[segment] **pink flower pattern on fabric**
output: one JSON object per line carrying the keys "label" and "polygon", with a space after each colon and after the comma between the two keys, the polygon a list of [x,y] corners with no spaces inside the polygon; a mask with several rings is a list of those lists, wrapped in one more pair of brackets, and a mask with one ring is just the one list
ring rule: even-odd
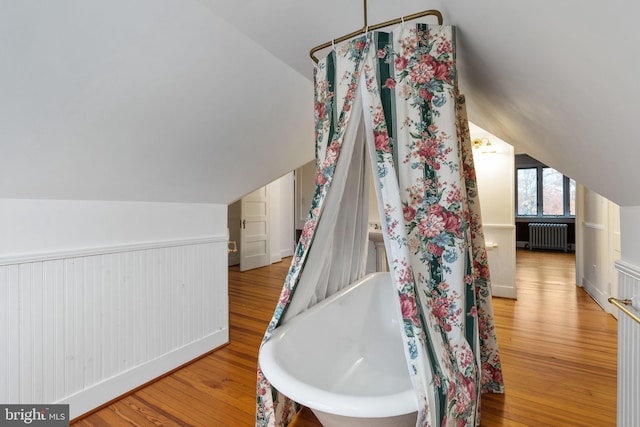
{"label": "pink flower pattern on fabric", "polygon": [[[489,269],[482,230],[464,101],[457,92],[453,28],[415,25],[394,32],[391,43],[369,47],[376,33],[354,39],[336,47],[335,59],[350,71],[335,76],[337,90],[327,81],[325,61],[316,68],[314,114],[316,122],[316,194],[278,304],[264,339],[275,328],[295,289],[315,234],[324,199],[330,187],[341,149],[341,132],[357,97],[362,73],[367,109],[364,116],[370,119],[369,142],[372,146],[374,177],[379,180],[383,226],[389,244],[388,253],[403,322],[405,352],[420,407],[418,425],[437,427],[478,427],[480,419],[478,409],[480,392],[502,392],[503,382],[492,311]],[[273,390],[258,369],[256,427],[284,427],[296,409],[295,404]],[[427,400],[434,392],[442,406]],[[382,91],[394,102],[382,103]],[[384,78],[378,71],[385,66]]]}

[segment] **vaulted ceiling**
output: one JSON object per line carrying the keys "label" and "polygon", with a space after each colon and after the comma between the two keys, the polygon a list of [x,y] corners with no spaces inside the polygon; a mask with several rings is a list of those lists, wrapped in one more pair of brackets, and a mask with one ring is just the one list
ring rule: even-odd
{"label": "vaulted ceiling", "polygon": [[[0,0],[0,198],[135,200],[227,203],[311,159],[313,148],[311,47],[359,28],[362,23],[362,1],[254,0],[58,0],[54,2]],[[635,21],[640,4],[618,0],[597,3],[588,1],[438,0],[369,0],[369,23],[375,23],[430,8],[441,9],[446,24],[456,25],[460,85],[468,100],[471,121],[617,203],[628,206],[640,205],[640,189],[636,184],[635,166],[640,150],[635,140],[640,130],[636,102],[640,94],[640,60],[635,53],[635,44],[640,38],[640,28]]]}

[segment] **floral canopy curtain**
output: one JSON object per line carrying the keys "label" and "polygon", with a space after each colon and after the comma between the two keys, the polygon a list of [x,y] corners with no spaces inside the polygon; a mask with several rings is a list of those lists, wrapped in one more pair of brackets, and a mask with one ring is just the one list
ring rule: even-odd
{"label": "floral canopy curtain", "polygon": [[[403,336],[406,358],[419,405],[418,426],[479,426],[480,393],[503,391],[501,369],[494,329],[489,274],[480,214],[464,99],[458,92],[455,62],[455,28],[450,26],[405,25],[388,32],[374,32],[341,44],[316,67],[315,88],[317,180],[315,198],[277,307],[264,339],[285,319],[291,306],[299,312],[329,294],[323,288],[321,296],[308,297],[315,285],[304,280],[311,256],[323,242],[319,237],[327,204],[335,191],[343,201],[352,188],[341,184],[342,168],[356,169],[361,179],[368,174],[355,154],[359,152],[357,125],[363,117],[366,145],[371,161],[389,268],[398,294],[397,309],[403,320]],[[258,368],[257,426],[286,426],[296,410],[295,404],[270,387]],[[364,268],[354,268],[348,278],[343,274],[342,287],[364,275]],[[362,254],[366,255],[366,243],[351,250],[357,265],[362,266]],[[363,210],[355,222],[361,231],[368,221]],[[295,301],[302,294],[303,304]]]}

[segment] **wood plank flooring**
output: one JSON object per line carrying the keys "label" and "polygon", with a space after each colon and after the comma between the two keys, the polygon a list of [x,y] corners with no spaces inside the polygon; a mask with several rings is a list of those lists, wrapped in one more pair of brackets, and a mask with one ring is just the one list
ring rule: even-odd
{"label": "wood plank flooring", "polygon": [[485,395],[482,399],[483,426],[615,426],[616,402],[617,344],[617,322],[614,317],[604,312],[583,289],[575,286],[575,258],[573,254],[517,251],[517,301],[494,298],[494,309],[498,342],[502,359],[506,391],[504,395]]}
{"label": "wood plank flooring", "polygon": [[[502,358],[506,389],[505,395],[484,395],[482,399],[482,427],[500,426],[615,426],[617,321],[601,309],[582,289],[575,286],[575,259],[572,254],[517,251],[517,279],[518,301],[494,298],[497,334]],[[75,427],[130,426],[173,426],[226,427],[254,425],[255,397],[255,373],[258,347],[267,324],[270,319],[289,265],[287,259],[281,263],[243,273],[232,267],[229,272],[230,344],[137,391],[74,423]],[[311,412],[305,409],[294,422],[294,427],[314,427],[320,425]]]}

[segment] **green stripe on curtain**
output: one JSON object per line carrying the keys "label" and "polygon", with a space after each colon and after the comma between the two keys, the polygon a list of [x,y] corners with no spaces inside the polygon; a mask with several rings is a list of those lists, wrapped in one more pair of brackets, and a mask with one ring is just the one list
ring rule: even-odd
{"label": "green stripe on curtain", "polygon": [[[336,54],[333,50],[327,57],[327,71],[328,91],[334,94],[335,90],[335,84],[336,80],[335,69]],[[330,144],[334,137],[335,132],[335,128],[338,118],[339,113],[335,107],[335,104],[332,104],[332,110],[329,114],[330,120],[330,127],[327,140],[326,142],[327,146]],[[326,150],[327,147],[322,147],[322,150]]]}
{"label": "green stripe on curtain", "polygon": [[[381,82],[380,95],[385,117],[385,120],[389,137],[394,136],[393,107],[392,109],[394,95],[395,79],[393,79],[392,56],[388,55],[391,60],[387,60],[387,49],[392,43],[390,33],[377,32],[375,35],[375,43],[378,60],[378,81]],[[391,150],[394,150],[392,145]]]}
{"label": "green stripe on curtain", "polygon": [[[377,76],[380,83],[380,96],[385,118],[390,149],[393,157],[394,164],[398,165],[398,150],[394,148],[397,141],[396,110],[395,75],[393,66],[394,60],[393,37],[393,33],[377,32],[374,35],[375,39],[376,53],[378,60]],[[396,174],[400,171],[396,168]]]}
{"label": "green stripe on curtain", "polygon": [[[477,326],[477,317],[475,313],[477,305],[474,286],[466,286],[466,294],[465,299],[466,303],[465,312],[465,335],[470,346],[474,354],[478,352],[476,336]],[[468,278],[473,276],[470,248],[465,251],[465,274]]]}

